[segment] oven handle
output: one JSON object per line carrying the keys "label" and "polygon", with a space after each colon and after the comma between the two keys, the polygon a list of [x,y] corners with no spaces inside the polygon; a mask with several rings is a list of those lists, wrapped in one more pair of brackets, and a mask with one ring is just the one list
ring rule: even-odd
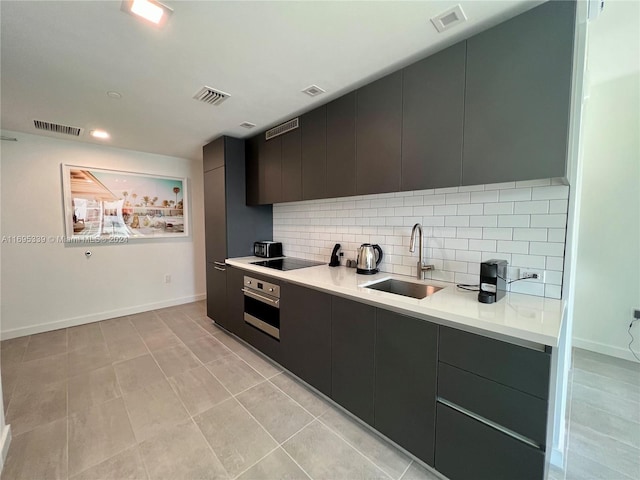
{"label": "oven handle", "polygon": [[266,296],[260,295],[251,291],[247,289],[243,288],[242,291],[245,295],[272,306],[279,309],[279,299],[273,299]]}

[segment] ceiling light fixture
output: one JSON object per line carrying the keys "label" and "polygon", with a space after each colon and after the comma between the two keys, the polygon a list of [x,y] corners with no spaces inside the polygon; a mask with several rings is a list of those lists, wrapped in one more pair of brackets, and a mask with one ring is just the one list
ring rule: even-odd
{"label": "ceiling light fixture", "polygon": [[325,90],[320,87],[316,85],[311,85],[302,90],[302,92],[312,97],[316,96],[320,94],[325,93]]}
{"label": "ceiling light fixture", "polygon": [[110,137],[109,133],[103,130],[90,130],[90,135],[95,138],[102,139],[106,139],[110,138]]}
{"label": "ceiling light fixture", "polygon": [[121,99],[123,95],[118,92],[114,91],[109,91],[105,94],[110,98],[115,99]]}
{"label": "ceiling light fixture", "polygon": [[173,10],[167,6],[155,0],[123,0],[121,6],[121,10],[144,19],[162,28],[167,21],[169,16],[173,13]]}

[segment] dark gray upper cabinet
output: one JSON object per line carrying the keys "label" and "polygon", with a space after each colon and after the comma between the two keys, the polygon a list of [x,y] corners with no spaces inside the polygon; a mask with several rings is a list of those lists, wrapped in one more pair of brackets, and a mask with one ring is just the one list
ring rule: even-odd
{"label": "dark gray upper cabinet", "polygon": [[259,191],[259,204],[271,204],[280,202],[282,197],[282,137],[279,136],[266,141],[260,145],[259,158],[259,180],[260,184]]}
{"label": "dark gray upper cabinet", "polygon": [[441,52],[435,54],[404,69],[402,93],[403,97],[402,154],[402,170],[401,187],[402,191],[454,186],[460,185],[462,173],[462,148],[464,113],[465,67],[466,47],[465,42],[461,42]]}
{"label": "dark gray upper cabinet", "polygon": [[331,296],[314,290],[283,282],[281,286],[280,330],[280,340],[282,351],[282,365],[318,390],[329,396],[331,395]]}
{"label": "dark gray upper cabinet", "polygon": [[565,176],[567,150],[574,33],[575,2],[563,1],[550,1],[467,40],[467,52],[463,168],[463,184],[468,185]]}
{"label": "dark gray upper cabinet", "polygon": [[379,309],[376,313],[375,384],[375,428],[431,466],[434,464],[435,424],[438,326],[425,321]]}
{"label": "dark gray upper cabinet", "polygon": [[281,186],[282,190],[281,197],[282,202],[298,201],[302,199],[302,184],[301,161],[301,132],[299,128],[286,133],[281,136],[282,147],[282,167]]}
{"label": "dark gray upper cabinet", "polygon": [[356,137],[356,194],[368,194],[400,191],[400,186],[402,131],[402,70],[385,77],[361,88],[357,92]]}
{"label": "dark gray upper cabinet", "polygon": [[374,425],[374,374],[375,322],[376,308],[361,303],[334,296],[332,300],[331,327],[331,351],[332,399],[369,424]]}
{"label": "dark gray upper cabinet", "polygon": [[356,161],[355,138],[356,92],[351,92],[327,104],[326,109],[327,120],[326,143],[327,147],[326,164],[326,187],[325,196],[329,198],[356,195]]}
{"label": "dark gray upper cabinet", "polygon": [[246,141],[246,180],[246,205],[253,206],[259,205],[260,191],[260,178],[259,180],[260,162],[259,155],[261,141],[262,143],[265,135],[261,134],[250,138]]}
{"label": "dark gray upper cabinet", "polygon": [[204,173],[205,209],[205,243],[206,259],[208,263],[219,262],[223,262],[227,257],[226,211],[225,168],[226,167],[222,166]]}
{"label": "dark gray upper cabinet", "polygon": [[219,167],[224,166],[225,162],[224,147],[224,142],[213,141],[203,147],[203,167],[204,173],[214,169]]}
{"label": "dark gray upper cabinet", "polygon": [[304,200],[312,199],[325,198],[326,194],[327,166],[326,105],[315,109],[305,114],[300,117],[301,141],[302,173],[302,195]]}

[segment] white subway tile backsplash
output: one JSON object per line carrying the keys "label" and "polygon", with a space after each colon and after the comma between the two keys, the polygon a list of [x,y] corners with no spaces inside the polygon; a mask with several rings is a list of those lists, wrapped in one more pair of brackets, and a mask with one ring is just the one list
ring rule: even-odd
{"label": "white subway tile backsplash", "polygon": [[506,253],[529,254],[529,242],[515,241],[503,241],[501,240],[497,242],[497,252]]}
{"label": "white subway tile backsplash", "polygon": [[531,200],[531,188],[515,188],[513,189],[499,190],[499,202],[518,201],[527,201]]}
{"label": "white subway tile backsplash", "polygon": [[529,227],[530,219],[530,215],[498,215],[498,227]]}
{"label": "white subway tile backsplash", "polygon": [[486,203],[484,206],[484,215],[488,215],[513,214],[514,209],[513,202],[505,202],[501,203]]}
{"label": "white subway tile backsplash", "polygon": [[454,227],[469,227],[469,216],[445,216],[445,226]]}
{"label": "white subway tile backsplash", "polygon": [[[465,285],[477,285],[479,281],[479,276],[468,273],[455,273],[455,283]],[[473,292],[469,292],[470,295],[473,295]]]}
{"label": "white subway tile backsplash", "polygon": [[549,213],[549,201],[527,201],[523,202],[519,202],[515,203],[514,214],[545,214]]}
{"label": "white subway tile backsplash", "polygon": [[418,254],[408,252],[411,227],[418,222],[422,224],[425,239],[424,256],[437,270],[427,273],[426,278],[459,283],[477,283],[481,261],[497,258],[508,260],[511,274],[522,268],[545,270],[545,282],[517,282],[531,285],[517,286],[513,291],[560,298],[569,188],[561,182],[544,179],[521,182],[446,188],[298,202],[274,205],[274,240],[283,242],[286,255],[327,261],[334,244],[340,242],[346,258],[354,259],[360,243],[378,243],[386,255],[380,266],[381,271],[415,276]]}
{"label": "white subway tile backsplash", "polygon": [[472,250],[488,252],[495,252],[497,248],[497,244],[496,240],[469,240],[469,250]]}
{"label": "white subway tile backsplash", "polygon": [[497,221],[498,217],[495,215],[486,215],[482,216],[470,216],[470,227],[497,227]]}
{"label": "white subway tile backsplash", "polygon": [[456,215],[457,213],[457,205],[438,205],[433,207],[433,215]]}
{"label": "white subway tile backsplash", "polygon": [[471,192],[470,199],[470,203],[491,203],[498,202],[499,193],[497,190],[491,191]]}
{"label": "white subway tile backsplash", "polygon": [[549,214],[547,215],[531,215],[531,227],[552,228],[566,228],[567,218],[567,214]]}
{"label": "white subway tile backsplash", "polygon": [[457,227],[456,238],[478,239],[482,239],[482,228],[468,227]]}
{"label": "white subway tile backsplash", "polygon": [[532,200],[537,200],[567,199],[569,195],[569,186],[561,185],[555,185],[557,186],[538,187],[534,187],[532,191]]}
{"label": "white subway tile backsplash", "polygon": [[513,228],[513,240],[526,241],[547,241],[547,234],[548,230],[543,228],[539,229],[529,228]]}
{"label": "white subway tile backsplash", "polygon": [[513,229],[511,228],[483,228],[483,239],[494,240],[512,240]]}
{"label": "white subway tile backsplash", "polygon": [[524,280],[526,281],[520,281],[510,284],[510,290],[511,292],[527,294],[529,295],[544,296],[544,284],[540,283],[536,283]]}
{"label": "white subway tile backsplash", "polygon": [[483,215],[483,211],[484,207],[483,204],[461,204],[457,206],[457,215]]}

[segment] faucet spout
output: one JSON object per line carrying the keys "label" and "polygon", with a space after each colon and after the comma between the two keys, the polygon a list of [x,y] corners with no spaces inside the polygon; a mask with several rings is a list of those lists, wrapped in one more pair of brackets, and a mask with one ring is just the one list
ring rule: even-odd
{"label": "faucet spout", "polygon": [[422,227],[420,223],[417,223],[413,226],[411,235],[409,251],[412,253],[415,251],[416,232],[418,237],[419,258],[417,264],[417,278],[424,281],[424,272],[429,271],[434,269],[434,265],[424,265],[423,260],[423,231]]}

